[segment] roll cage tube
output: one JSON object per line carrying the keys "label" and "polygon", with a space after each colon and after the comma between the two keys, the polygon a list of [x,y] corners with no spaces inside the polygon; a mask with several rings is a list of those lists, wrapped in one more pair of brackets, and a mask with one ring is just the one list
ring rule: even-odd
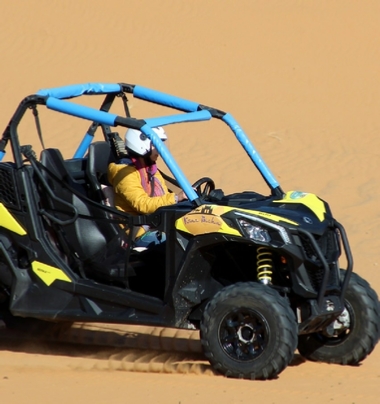
{"label": "roll cage tube", "polygon": [[115,126],[115,121],[118,115],[111,113],[102,111],[89,107],[77,104],[52,97],[48,97],[46,100],[46,104],[47,108],[70,115],[75,116],[81,118],[99,122],[99,123],[111,126]]}
{"label": "roll cage tube", "polygon": [[[223,120],[230,128],[274,194],[279,196],[283,194],[279,184],[245,133],[232,116],[219,110],[217,115],[213,114],[214,109],[185,99],[141,86],[122,83],[118,84],[96,83],[87,83],[39,90],[36,95],[45,98],[46,107],[54,110],[81,118],[88,119],[103,125],[114,126],[118,125],[140,129],[148,122],[145,135],[151,135],[151,140],[157,149],[162,149],[165,159],[169,162],[172,173],[177,172],[181,180],[183,188],[188,197],[194,198],[193,189],[189,189],[182,173],[178,170],[178,166],[170,156],[166,148],[162,148],[158,141],[148,128],[158,126],[158,122],[166,122],[162,125],[174,123],[209,119],[213,117]],[[132,93],[134,97],[189,113],[208,111],[208,115],[200,115],[187,117],[179,115],[164,118],[153,118],[145,121],[129,118],[123,118],[111,113],[72,103],[64,100],[84,95],[118,94],[124,92]],[[86,134],[74,157],[82,157],[94,137]],[[6,152],[0,149],[0,161]]]}
{"label": "roll cage tube", "polygon": [[[103,95],[117,94],[122,92],[122,87],[118,84],[96,83],[84,83],[86,84],[81,84],[65,86],[47,89],[42,89],[37,92],[37,95],[48,97],[52,97],[60,100],[73,98],[84,95]],[[82,141],[74,155],[74,158],[78,158],[83,156],[87,150],[93,139],[93,134],[87,132]]]}
{"label": "roll cage tube", "polygon": [[198,111],[192,113],[180,114],[169,116],[152,118],[145,121],[121,117],[111,113],[97,110],[90,107],[80,105],[52,97],[46,98],[46,106],[50,109],[67,114],[111,126],[116,126],[133,127],[140,130],[150,138],[168,167],[189,199],[199,205],[200,203],[198,196],[185,176],[162,142],[152,129],[152,127],[168,125],[174,123],[198,121],[210,120],[211,116],[210,112],[206,110]]}
{"label": "roll cage tube", "polygon": [[187,179],[178,165],[170,154],[168,150],[162,141],[157,134],[153,131],[152,127],[146,125],[141,128],[141,131],[147,135],[151,140],[154,146],[165,163],[168,167],[181,188],[184,192],[190,201],[196,203],[199,207],[201,204],[198,196]]}
{"label": "roll cage tube", "polygon": [[262,159],[257,151],[247,136],[239,125],[236,121],[231,115],[227,113],[223,116],[223,120],[231,129],[234,133],[236,137],[255,165],[270,188],[273,194],[282,198],[284,193],[281,189],[276,179]]}
{"label": "roll cage tube", "polygon": [[29,108],[32,108],[37,105],[45,105],[45,98],[34,94],[26,97],[21,101],[5,129],[0,143],[1,144],[2,158],[4,157],[6,153],[5,150],[9,142],[10,142],[14,157],[14,161],[19,169],[23,164],[21,155],[20,150],[19,140],[17,132],[17,128],[25,113]]}
{"label": "roll cage tube", "polygon": [[[230,128],[239,142],[247,153],[251,160],[257,168],[275,196],[282,197],[284,193],[280,187],[279,184],[257,151],[254,146],[232,115],[218,111],[219,113],[215,117],[223,120]],[[214,110],[214,108],[209,108],[200,104],[193,102],[161,92],[136,85],[133,90],[133,95],[137,98],[143,99],[151,102],[189,112],[196,111],[201,108],[208,110]]]}
{"label": "roll cage tube", "polygon": [[65,86],[48,89],[40,89],[36,94],[44,97],[51,97],[59,99],[66,99],[73,98],[84,95],[96,95],[116,93],[119,93],[123,90],[120,84],[94,83],[84,83],[86,84],[81,84]]}
{"label": "roll cage tube", "polygon": [[[76,151],[73,158],[80,158],[84,156],[89,146],[92,142],[94,138],[95,133],[100,124],[97,122],[92,122],[89,128]],[[108,113],[117,95],[123,94],[125,93],[120,93],[116,94],[112,92],[111,94],[107,94],[100,108],[100,110]],[[103,132],[109,130],[109,126],[102,125]],[[128,117],[130,117],[128,107],[129,106],[125,105],[126,112]],[[123,97],[123,102],[126,104],[126,97]]]}
{"label": "roll cage tube", "polygon": [[205,110],[190,113],[158,118],[146,119],[146,124],[139,129],[150,138],[154,146],[177,181],[179,185],[185,193],[190,201],[195,203],[199,206],[201,203],[197,194],[181,170],[179,166],[175,161],[162,141],[156,133],[152,129],[152,127],[163,126],[171,123],[210,120],[212,117],[209,111]]}
{"label": "roll cage tube", "polygon": [[136,85],[133,90],[134,97],[146,100],[147,101],[166,106],[187,112],[193,112],[199,110],[200,104],[185,99],[161,92],[140,86]]}

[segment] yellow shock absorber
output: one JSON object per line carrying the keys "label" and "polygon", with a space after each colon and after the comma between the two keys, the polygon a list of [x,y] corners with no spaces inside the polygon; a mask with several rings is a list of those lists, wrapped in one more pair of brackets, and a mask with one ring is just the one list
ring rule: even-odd
{"label": "yellow shock absorber", "polygon": [[259,247],[257,250],[257,277],[260,282],[264,284],[270,284],[272,281],[272,272],[273,274],[272,267],[273,269],[272,252],[265,247]]}

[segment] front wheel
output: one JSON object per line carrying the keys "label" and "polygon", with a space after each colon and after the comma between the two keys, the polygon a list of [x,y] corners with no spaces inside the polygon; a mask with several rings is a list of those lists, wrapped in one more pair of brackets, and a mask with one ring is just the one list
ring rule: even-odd
{"label": "front wheel", "polygon": [[200,336],[204,352],[214,369],[223,374],[230,377],[249,379],[270,379],[278,375],[292,360],[297,343],[297,323],[288,301],[276,291],[267,286],[251,282],[252,283],[240,283],[226,287],[215,295],[205,308],[200,327]]}
{"label": "front wheel", "polygon": [[[347,365],[355,365],[365,359],[373,350],[379,338],[380,322],[380,306],[376,292],[370,286],[366,281],[357,274],[352,273],[345,297],[345,309],[333,324],[334,333],[331,335],[321,332],[299,336],[298,350],[301,355],[310,360]],[[341,270],[341,277],[343,280],[346,271]]]}

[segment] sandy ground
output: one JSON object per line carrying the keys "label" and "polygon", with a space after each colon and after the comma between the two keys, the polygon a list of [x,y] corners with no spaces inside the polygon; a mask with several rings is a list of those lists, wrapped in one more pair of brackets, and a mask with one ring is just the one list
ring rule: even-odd
{"label": "sandy ground", "polygon": [[[1,3],[0,70],[2,124],[4,128],[21,99],[39,89],[83,82],[124,82],[153,88],[231,112],[248,134],[285,190],[297,189],[315,193],[327,201],[348,232],[355,262],[355,271],[368,280],[376,291],[380,293],[379,229],[380,181],[380,86],[377,78],[380,70],[380,3],[376,0],[312,0],[304,1],[288,0],[192,1],[166,0],[136,1],[109,0],[105,2],[85,0],[15,0]],[[380,351],[378,347],[358,368],[306,362],[297,354],[291,364],[276,380],[265,382],[231,380],[214,374],[199,352],[198,336],[193,333],[186,335],[178,331],[118,326],[115,332],[131,336],[129,346],[89,348],[85,345],[53,344],[32,341],[28,343],[9,340],[1,342],[0,363],[0,394],[3,403],[155,403],[176,404],[205,403],[311,403],[368,404],[377,403],[380,392]],[[219,129],[212,127],[210,131],[170,132],[170,147],[192,181],[203,175],[210,175],[228,191],[247,189],[262,190],[262,181],[250,175],[252,167],[238,159],[235,148],[221,140]],[[47,143],[61,148],[66,155],[72,153],[79,139],[70,135],[75,129],[62,118],[48,117]],[[133,114],[152,113],[137,102],[133,106]],[[34,130],[26,128],[26,136],[32,138]],[[243,169],[243,175],[235,175],[235,168]],[[186,143],[179,135],[187,135]]]}

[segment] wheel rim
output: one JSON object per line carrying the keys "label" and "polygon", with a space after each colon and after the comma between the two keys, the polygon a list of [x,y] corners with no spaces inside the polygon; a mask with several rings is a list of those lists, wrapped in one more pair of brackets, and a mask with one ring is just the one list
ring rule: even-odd
{"label": "wheel rim", "polygon": [[253,310],[246,308],[240,308],[232,311],[225,316],[219,327],[219,341],[223,349],[230,358],[240,362],[245,362],[257,359],[263,352],[268,344],[269,334],[269,327],[265,318],[259,313]]}

